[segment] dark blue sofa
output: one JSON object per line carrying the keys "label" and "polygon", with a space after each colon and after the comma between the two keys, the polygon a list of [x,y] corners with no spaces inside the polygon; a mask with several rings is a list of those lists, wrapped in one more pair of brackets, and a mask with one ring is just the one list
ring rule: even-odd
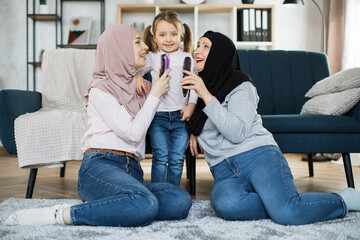
{"label": "dark blue sofa", "polygon": [[[238,50],[240,61],[241,69],[249,74],[252,78],[259,94],[260,98],[258,110],[262,117],[264,126],[273,134],[275,139],[283,153],[308,153],[309,175],[313,177],[313,166],[312,153],[342,153],[347,183],[349,187],[354,187],[354,183],[350,157],[349,153],[360,153],[360,102],[344,116],[310,115],[299,115],[303,105],[308,99],[304,95],[317,81],[329,76],[329,68],[327,58],[325,54],[316,52],[275,50],[271,51],[255,50]],[[187,155],[190,159],[190,187],[193,194],[195,193],[195,160],[187,151]]]}
{"label": "dark blue sofa", "polygon": [[[307,100],[303,95],[318,81],[329,76],[329,68],[326,55],[316,52],[276,50],[272,51],[256,50],[238,50],[242,70],[250,74],[257,88],[260,99],[258,111],[262,117],[264,125],[274,136],[283,153],[308,153],[310,176],[313,176],[312,159],[312,153],[342,153],[348,186],[354,187],[354,183],[349,153],[360,153],[360,103],[343,116],[307,115],[300,115],[301,108]],[[27,112],[32,112],[41,108],[41,94],[34,92],[15,90],[1,90],[0,95],[0,138],[6,150],[10,153],[15,153],[14,130],[13,122],[16,117]],[[195,159],[187,152],[187,171],[190,182],[190,193],[195,195]]]}

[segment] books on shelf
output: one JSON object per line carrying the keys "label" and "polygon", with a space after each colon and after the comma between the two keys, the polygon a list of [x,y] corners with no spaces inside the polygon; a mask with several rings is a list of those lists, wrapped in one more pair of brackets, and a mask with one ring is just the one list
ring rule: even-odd
{"label": "books on shelf", "polygon": [[267,41],[265,42],[271,41],[271,9],[264,9],[247,8],[243,9],[239,9],[237,16],[238,16],[237,21],[237,41],[256,41],[258,42],[263,41]]}
{"label": "books on shelf", "polygon": [[260,9],[256,9],[255,14],[255,41],[262,41],[262,10]]}
{"label": "books on shelf", "polygon": [[271,41],[270,30],[270,25],[271,27],[270,21],[270,17],[269,10],[262,10],[262,41]]}
{"label": "books on shelf", "polygon": [[237,37],[238,41],[248,41],[250,40],[249,33],[249,9],[241,9],[243,10],[238,10],[237,27]]}

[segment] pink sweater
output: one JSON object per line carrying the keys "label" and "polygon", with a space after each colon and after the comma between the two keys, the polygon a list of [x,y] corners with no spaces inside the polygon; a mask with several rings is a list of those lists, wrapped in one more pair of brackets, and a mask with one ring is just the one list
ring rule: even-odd
{"label": "pink sweater", "polygon": [[89,94],[89,98],[87,110],[88,117],[87,126],[88,127],[81,140],[81,148],[83,152],[90,148],[95,148],[110,149],[124,151],[135,154],[140,159],[145,159],[145,136],[158,107],[160,99],[152,95],[149,95],[143,106],[133,119],[124,106],[120,105],[116,98],[109,94],[97,88],[92,88]]}

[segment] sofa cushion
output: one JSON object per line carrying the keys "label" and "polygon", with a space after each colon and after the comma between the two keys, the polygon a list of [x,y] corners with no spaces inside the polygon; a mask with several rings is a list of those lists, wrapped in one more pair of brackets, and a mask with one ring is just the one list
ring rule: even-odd
{"label": "sofa cushion", "polygon": [[295,134],[291,133],[275,133],[274,137],[280,148],[283,153],[342,153],[359,152],[360,140],[359,134],[339,133],[299,133]]}
{"label": "sofa cushion", "polygon": [[355,106],[359,102],[360,98],[360,88],[354,88],[356,89],[351,89],[340,92],[332,93],[316,96],[305,103],[301,111],[301,114],[313,114],[336,115],[343,115]]}
{"label": "sofa cushion", "polygon": [[305,96],[309,98],[311,98],[320,95],[344,91],[350,89],[356,88],[360,88],[360,68],[350,68],[352,69],[343,70],[318,82],[307,92]]}
{"label": "sofa cushion", "polygon": [[293,114],[289,115],[262,115],[263,123],[264,127],[269,131],[274,134],[275,133],[360,133],[360,121],[348,116],[342,116],[320,115],[304,115]]}

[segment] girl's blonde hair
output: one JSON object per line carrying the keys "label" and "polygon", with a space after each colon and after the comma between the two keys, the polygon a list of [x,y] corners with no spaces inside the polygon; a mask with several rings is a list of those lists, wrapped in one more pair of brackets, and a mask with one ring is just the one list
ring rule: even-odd
{"label": "girl's blonde hair", "polygon": [[[177,29],[181,36],[181,41],[185,42],[184,43],[184,52],[192,53],[192,43],[193,45],[192,33],[191,28],[186,24],[181,21],[179,16],[175,11],[171,10],[166,10],[157,15],[154,19],[152,24],[145,28],[143,35],[144,35],[144,40],[150,51],[154,52],[158,52],[158,47],[153,38],[153,36],[156,32],[157,28],[157,24],[162,20],[166,21],[173,24]],[[182,31],[182,27],[184,28],[184,32]],[[152,32],[151,30],[152,27]]]}

